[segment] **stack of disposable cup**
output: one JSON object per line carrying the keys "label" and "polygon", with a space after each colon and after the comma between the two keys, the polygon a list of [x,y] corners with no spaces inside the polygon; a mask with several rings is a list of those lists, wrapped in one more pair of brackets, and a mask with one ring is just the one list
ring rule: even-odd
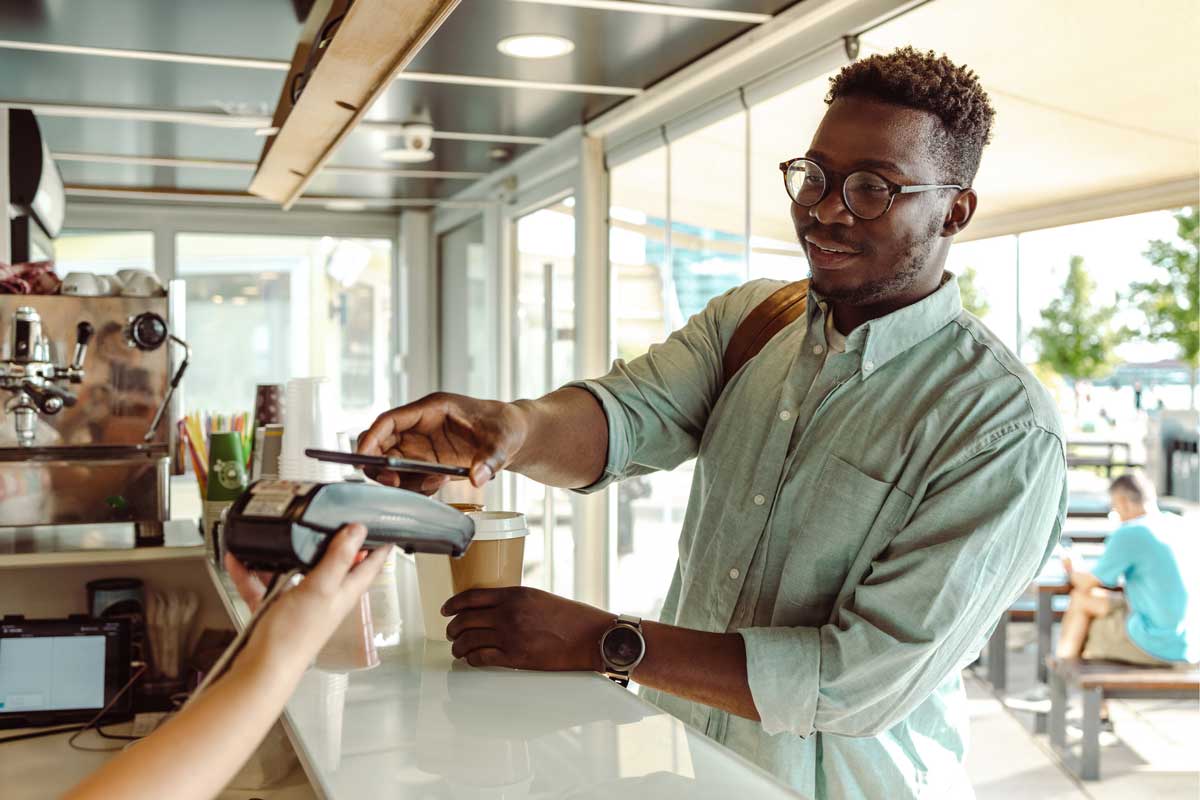
{"label": "stack of disposable cup", "polygon": [[279,479],[326,482],[336,482],[342,479],[343,471],[341,465],[318,461],[304,455],[305,450],[312,448],[334,450],[338,447],[336,406],[333,395],[333,386],[326,377],[289,379],[286,389],[285,417],[282,448],[279,460]]}

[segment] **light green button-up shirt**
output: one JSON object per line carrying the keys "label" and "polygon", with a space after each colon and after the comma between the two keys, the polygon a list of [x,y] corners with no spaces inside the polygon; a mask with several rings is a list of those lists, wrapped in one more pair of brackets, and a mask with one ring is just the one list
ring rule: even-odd
{"label": "light green button-up shirt", "polygon": [[697,459],[691,496],[679,544],[679,560],[662,616],[663,622],[706,631],[741,633],[745,643],[750,688],[761,723],[655,691],[644,693],[652,702],[752,760],[801,792],[819,798],[970,797],[963,763],[969,726],[960,669],[974,660],[1000,616],[1031,582],[1058,540],[1067,502],[1062,424],[1045,389],[987,328],[962,308],[957,284],[950,276],[936,292],[920,302],[858,327],[845,339],[844,352],[832,351],[825,334],[825,303],[811,292],[807,314],[780,333],[722,389],[722,353],[739,322],[782,283],[754,281],[716,298],[668,340],[597,380],[581,382],[602,403],[610,428],[605,476],[593,487]]}

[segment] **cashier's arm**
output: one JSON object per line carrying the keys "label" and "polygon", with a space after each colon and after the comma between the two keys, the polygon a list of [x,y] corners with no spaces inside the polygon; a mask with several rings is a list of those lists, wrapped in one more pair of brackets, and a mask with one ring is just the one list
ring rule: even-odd
{"label": "cashier's arm", "polygon": [[[345,527],[331,545],[322,561],[297,587],[282,594],[262,618],[244,650],[233,663],[231,670],[157,731],[115,757],[64,796],[69,800],[162,800],[198,800],[216,797],[248,759],[279,715],[309,663],[380,570],[390,548],[378,548],[362,563],[352,566],[367,531],[360,525]],[[227,562],[240,588],[255,579],[244,570]]]}

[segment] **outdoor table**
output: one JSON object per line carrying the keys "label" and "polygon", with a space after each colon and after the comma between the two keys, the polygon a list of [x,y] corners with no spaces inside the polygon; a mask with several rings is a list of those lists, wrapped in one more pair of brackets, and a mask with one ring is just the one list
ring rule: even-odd
{"label": "outdoor table", "polygon": [[1068,516],[1064,523],[1062,534],[1063,544],[1076,545],[1103,545],[1116,527],[1115,523],[1110,522],[1106,519],[1102,520],[1094,517]]}
{"label": "outdoor table", "polygon": [[1067,514],[1068,519],[1077,518],[1106,519],[1111,511],[1110,499],[1107,492],[1084,491],[1074,490],[1069,490]]}
{"label": "outdoor table", "polygon": [[[1126,441],[1075,440],[1066,442],[1068,468],[1096,468],[1105,470],[1107,477],[1111,478],[1114,468],[1120,467],[1128,469],[1145,466],[1132,460],[1130,443]],[[1117,449],[1124,449],[1124,459],[1120,461],[1117,457]]]}
{"label": "outdoor table", "polygon": [[[1071,588],[1069,580],[1058,558],[1052,557],[1022,595],[1001,617],[988,642],[987,678],[995,690],[1003,692],[1007,687],[1007,626],[1014,613],[1033,612],[1033,621],[1037,630],[1038,682],[1045,683],[1047,679],[1045,657],[1050,651],[1056,596],[1069,595]],[[1096,547],[1087,547],[1074,554],[1081,562],[1080,566],[1085,569],[1097,559],[1099,554]]]}

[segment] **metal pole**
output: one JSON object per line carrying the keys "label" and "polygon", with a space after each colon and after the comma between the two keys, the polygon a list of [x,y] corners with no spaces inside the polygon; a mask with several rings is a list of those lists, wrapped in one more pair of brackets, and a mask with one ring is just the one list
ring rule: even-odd
{"label": "metal pole", "polygon": [[745,91],[742,87],[737,93],[743,109],[744,121],[744,148],[743,155],[744,177],[743,185],[744,199],[744,257],[743,280],[748,280],[752,277],[750,273],[750,267],[752,255],[751,243],[752,221],[751,195],[752,181],[752,164],[751,141],[752,128],[750,108],[746,100]]}
{"label": "metal pole", "polygon": [[[609,366],[611,309],[608,246],[608,176],[604,159],[603,143],[599,138],[583,136],[579,142],[579,156],[575,195],[575,279],[574,283],[575,331],[574,377],[591,377],[603,374]],[[609,491],[584,496],[576,496],[571,499],[575,548],[575,595],[577,599],[603,607],[608,603],[609,573],[615,565],[610,559]]]}
{"label": "metal pole", "polygon": [[11,223],[9,210],[10,206],[9,148],[9,109],[5,106],[0,105],[0,209],[3,213],[2,225],[0,225],[0,263],[9,263],[11,255]]}
{"label": "metal pole", "polygon": [[[543,266],[543,322],[544,338],[543,381],[542,392],[546,393],[554,390],[554,344],[557,337],[557,333],[554,322],[554,262],[545,262]],[[556,524],[554,506],[553,487],[544,485],[543,516],[544,554],[547,579],[547,589],[552,592],[556,591],[555,572],[555,540]]]}
{"label": "metal pole", "polygon": [[432,260],[432,217],[429,211],[406,211],[401,216],[400,242],[402,271],[407,281],[407,298],[409,302],[405,308],[406,350],[403,361],[407,397],[401,398],[407,402],[417,399],[435,390],[439,384],[438,369],[439,348],[438,305],[436,278]]}
{"label": "metal pole", "polygon": [[1023,359],[1023,338],[1021,308],[1021,289],[1020,274],[1021,270],[1020,257],[1020,233],[1014,234],[1015,246],[1015,280],[1016,300],[1015,304],[1016,314],[1016,330],[1015,335],[1016,353],[1019,359]]}

